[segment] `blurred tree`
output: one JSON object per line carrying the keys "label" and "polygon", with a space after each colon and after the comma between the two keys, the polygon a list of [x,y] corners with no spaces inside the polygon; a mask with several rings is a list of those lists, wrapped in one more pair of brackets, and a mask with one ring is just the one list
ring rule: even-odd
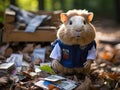
{"label": "blurred tree", "polygon": [[10,4],[15,5],[16,5],[16,0],[10,0]]}
{"label": "blurred tree", "polygon": [[38,0],[39,4],[39,10],[44,10],[44,0]]}
{"label": "blurred tree", "polygon": [[[73,5],[73,1],[75,0],[64,0],[65,5],[63,10],[66,11],[67,11],[74,8]],[[61,4],[62,4],[62,3],[61,2]]]}
{"label": "blurred tree", "polygon": [[52,0],[44,0],[45,4],[44,2],[44,10],[49,11],[53,10]]}
{"label": "blurred tree", "polygon": [[117,22],[119,22],[120,24],[120,0],[113,0],[115,1],[115,5],[116,17]]}
{"label": "blurred tree", "polygon": [[65,3],[66,5],[65,0],[59,0],[59,1],[61,5],[61,9],[64,10],[65,8]]}
{"label": "blurred tree", "polygon": [[38,5],[38,0],[16,0],[16,5],[21,8],[27,10],[34,11],[38,11],[38,10],[39,6],[38,8],[39,3]]}
{"label": "blurred tree", "polygon": [[77,9],[88,9],[89,5],[89,0],[74,0],[73,3],[73,7]]}
{"label": "blurred tree", "polygon": [[96,16],[101,16],[105,18],[109,18],[107,17],[114,18],[115,17],[115,13],[114,2],[113,4],[114,0],[74,0],[73,3],[73,8],[80,9],[87,9],[89,11],[94,12]]}
{"label": "blurred tree", "polygon": [[[91,11],[95,13],[95,16],[100,16],[105,17],[109,18],[107,17],[113,17],[111,18],[115,17],[115,13],[117,17],[117,19],[120,23],[120,10],[119,12],[120,8],[120,0],[0,0],[0,13],[1,11],[4,12],[5,8],[10,4],[16,5],[17,6],[23,9],[28,10],[35,11],[42,10],[51,11],[58,10],[62,10],[66,12],[67,11],[71,9],[88,9],[86,10]],[[1,17],[0,20],[1,22]]]}
{"label": "blurred tree", "polygon": [[99,6],[100,10],[101,11],[99,11],[103,17],[107,17],[108,19],[108,17],[113,18],[115,15],[114,0],[100,0],[100,8]]}
{"label": "blurred tree", "polygon": [[[39,0],[39,6],[40,4],[39,9],[39,10],[43,10],[43,9],[47,11],[51,11],[54,10],[53,7],[52,1],[54,0],[43,0],[41,3],[41,0]],[[44,7],[43,8],[43,6],[44,6]]]}
{"label": "blurred tree", "polygon": [[[54,10],[58,10],[63,9],[61,8],[65,6],[64,5],[63,2],[61,5],[60,0],[52,0],[53,11]],[[62,1],[61,0],[61,2],[62,2]],[[62,7],[61,6],[62,4]]]}
{"label": "blurred tree", "polygon": [[4,21],[4,12],[6,8],[7,8],[9,4],[9,0],[0,0],[0,22],[3,23]]}

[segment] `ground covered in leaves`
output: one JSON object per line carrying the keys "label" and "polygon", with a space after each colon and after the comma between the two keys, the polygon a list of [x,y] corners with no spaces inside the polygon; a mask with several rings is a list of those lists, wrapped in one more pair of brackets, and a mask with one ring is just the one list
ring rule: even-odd
{"label": "ground covered in leaves", "polygon": [[[95,61],[92,65],[91,68],[91,72],[87,75],[80,79],[75,76],[75,75],[71,77],[70,78],[78,83],[78,87],[74,89],[77,90],[120,90],[120,28],[119,24],[116,24],[116,22],[109,20],[105,20],[101,19],[96,21],[92,23],[96,25],[95,26],[97,30],[96,34],[97,48],[97,57]],[[1,56],[1,60],[4,60],[8,57],[13,53],[23,53],[25,57],[23,58],[29,62],[30,57],[31,59],[29,52],[30,54],[33,49],[34,45],[36,48],[40,47],[44,47],[47,49],[46,54],[46,62],[50,61],[49,57],[50,51],[50,43],[24,43],[26,44],[20,43],[12,43],[8,44],[4,43],[6,44],[1,44],[1,49],[0,50]],[[13,90],[9,88],[14,84],[19,86],[20,85],[24,85],[26,87],[31,87],[31,89],[22,88],[24,89],[18,89],[17,86],[14,90],[41,90],[43,89],[32,89],[32,86],[34,81],[30,81],[23,83],[25,84],[18,83],[20,84],[16,84],[7,78],[10,78],[7,76],[8,75],[4,76],[6,73],[4,73],[4,71],[2,76],[0,73],[0,86],[2,89],[0,90],[6,90],[8,89],[2,88],[4,87],[8,87],[9,89],[8,90]],[[6,45],[9,45],[11,47],[7,48],[7,52],[5,52],[5,48],[2,48],[3,46],[6,47]],[[36,64],[37,64],[41,62],[41,60],[35,60],[37,61],[33,63]],[[3,62],[5,61],[1,61]],[[103,23],[100,23],[101,22]],[[10,82],[7,82],[8,81]]]}

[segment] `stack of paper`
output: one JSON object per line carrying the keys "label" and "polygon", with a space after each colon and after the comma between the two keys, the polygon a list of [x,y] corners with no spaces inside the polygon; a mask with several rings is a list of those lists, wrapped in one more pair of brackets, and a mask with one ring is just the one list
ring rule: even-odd
{"label": "stack of paper", "polygon": [[32,60],[34,61],[35,59],[40,58],[42,61],[43,63],[45,60],[45,55],[46,49],[44,48],[36,48],[38,49],[34,49],[32,56]]}
{"label": "stack of paper", "polygon": [[16,67],[21,67],[22,66],[23,56],[22,54],[10,54],[12,55],[8,58],[7,59],[6,61],[10,63],[14,63]]}
{"label": "stack of paper", "polygon": [[15,66],[14,63],[3,63],[1,64],[0,65],[0,70],[3,70],[7,72],[8,73],[12,73],[13,70],[15,70]]}
{"label": "stack of paper", "polygon": [[57,87],[61,90],[73,90],[77,85],[76,86],[75,82],[71,82],[65,78],[61,76],[55,75],[51,75],[46,78],[43,79],[45,80],[41,80],[35,83],[35,85],[43,88],[48,90],[48,86],[51,84],[56,86]]}

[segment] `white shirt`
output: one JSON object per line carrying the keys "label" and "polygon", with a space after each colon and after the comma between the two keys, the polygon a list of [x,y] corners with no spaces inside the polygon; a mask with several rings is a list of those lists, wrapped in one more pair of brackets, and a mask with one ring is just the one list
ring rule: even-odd
{"label": "white shirt", "polygon": [[[50,58],[55,59],[60,61],[61,59],[61,49],[58,43],[57,43],[53,49],[50,55]],[[91,48],[92,49],[88,51],[88,54],[87,59],[92,59],[93,61],[96,57],[96,50],[94,46]]]}

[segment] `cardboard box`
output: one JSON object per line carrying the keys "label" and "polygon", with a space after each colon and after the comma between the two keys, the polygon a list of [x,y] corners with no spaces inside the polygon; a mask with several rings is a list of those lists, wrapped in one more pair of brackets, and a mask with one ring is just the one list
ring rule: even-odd
{"label": "cardboard box", "polygon": [[5,24],[4,28],[2,41],[5,42],[27,42],[25,41],[30,42],[50,42],[55,40],[56,38],[56,33],[57,29],[59,26],[61,22],[60,21],[60,15],[61,11],[57,11],[49,12],[44,11],[34,12],[34,14],[41,15],[47,15],[51,16],[51,19],[49,21],[45,22],[43,26],[39,26],[36,30],[37,31],[30,33],[32,32],[26,32],[24,31],[26,27],[25,24],[21,24],[19,29],[17,30],[16,31],[15,25],[16,21],[15,23],[15,14],[16,16],[15,12],[8,9],[6,9],[5,14],[5,21],[4,26]]}

